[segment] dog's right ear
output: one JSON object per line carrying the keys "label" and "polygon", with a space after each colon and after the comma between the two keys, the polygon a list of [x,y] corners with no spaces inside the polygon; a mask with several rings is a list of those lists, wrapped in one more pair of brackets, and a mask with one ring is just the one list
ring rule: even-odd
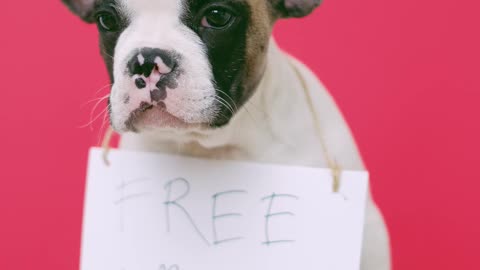
{"label": "dog's right ear", "polygon": [[62,2],[68,6],[71,11],[80,17],[80,18],[89,23],[93,23],[95,19],[94,20],[93,12],[95,7],[96,1],[97,0],[62,0]]}
{"label": "dog's right ear", "polygon": [[281,18],[290,18],[294,17],[297,18],[304,17],[308,15],[314,11],[324,0],[270,0],[273,7],[277,16]]}

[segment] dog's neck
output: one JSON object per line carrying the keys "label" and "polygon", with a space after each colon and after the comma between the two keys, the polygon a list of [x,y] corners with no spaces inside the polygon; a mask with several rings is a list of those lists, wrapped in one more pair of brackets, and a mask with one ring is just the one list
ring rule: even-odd
{"label": "dog's neck", "polygon": [[[251,160],[261,162],[270,162],[301,165],[326,165],[324,156],[320,147],[314,125],[314,120],[312,112],[308,106],[308,86],[302,77],[302,73],[297,70],[290,57],[280,50],[272,39],[270,43],[265,73],[255,93],[243,107],[238,111],[229,124],[216,130],[195,132],[186,136],[179,131],[165,132],[147,132],[139,134],[127,134],[122,137],[121,147],[134,150],[164,152],[205,158],[239,160]],[[319,84],[316,80],[313,84]]]}

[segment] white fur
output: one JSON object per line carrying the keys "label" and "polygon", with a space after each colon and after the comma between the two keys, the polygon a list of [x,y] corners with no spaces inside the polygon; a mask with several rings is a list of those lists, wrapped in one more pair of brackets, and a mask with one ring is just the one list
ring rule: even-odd
{"label": "white fur", "polygon": [[145,61],[145,59],[142,54],[138,54],[138,56],[137,57],[140,65],[143,65]]}
{"label": "white fur", "polygon": [[[172,90],[167,89],[168,94],[165,102],[168,113],[184,122],[192,124],[208,123],[215,117],[218,109],[215,100],[215,91],[212,72],[203,44],[198,36],[190,29],[180,22],[180,15],[183,7],[180,0],[161,0],[157,1],[145,0],[122,0],[121,11],[130,19],[130,24],[120,37],[115,50],[114,73],[115,83],[112,88],[111,100],[112,110],[112,124],[118,131],[126,131],[125,123],[129,117],[131,112],[138,108],[142,102],[151,102],[149,88],[139,90],[135,85],[134,80],[126,72],[127,64],[131,57],[135,57],[135,52],[144,47],[158,48],[164,50],[172,50],[182,56],[178,65],[182,72],[178,81],[178,87]],[[160,68],[163,73],[167,73],[171,70],[163,64]],[[127,105],[123,101],[130,96],[130,101]]]}

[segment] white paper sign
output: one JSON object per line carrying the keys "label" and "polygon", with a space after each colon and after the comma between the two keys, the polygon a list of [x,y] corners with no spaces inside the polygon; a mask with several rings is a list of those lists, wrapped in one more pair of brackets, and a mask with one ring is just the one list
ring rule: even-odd
{"label": "white paper sign", "polygon": [[352,270],[359,269],[368,177],[367,172],[343,172],[340,194],[332,193],[332,178],[329,170],[310,168],[221,161],[214,161],[147,153],[112,151],[109,157],[111,164],[109,168],[103,163],[101,149],[92,149],[90,153],[83,231],[81,270],[290,270],[297,269]]}

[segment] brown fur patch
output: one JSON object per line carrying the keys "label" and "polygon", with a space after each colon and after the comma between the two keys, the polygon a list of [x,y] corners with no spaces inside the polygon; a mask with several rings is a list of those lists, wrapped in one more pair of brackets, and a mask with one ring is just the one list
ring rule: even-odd
{"label": "brown fur patch", "polygon": [[269,1],[261,0],[245,0],[248,4],[250,6],[251,14],[250,22],[247,33],[246,50],[246,65],[244,85],[245,92],[242,99],[246,100],[251,96],[263,77],[267,61],[266,57],[268,49],[270,37],[272,31],[274,19],[271,12]]}

